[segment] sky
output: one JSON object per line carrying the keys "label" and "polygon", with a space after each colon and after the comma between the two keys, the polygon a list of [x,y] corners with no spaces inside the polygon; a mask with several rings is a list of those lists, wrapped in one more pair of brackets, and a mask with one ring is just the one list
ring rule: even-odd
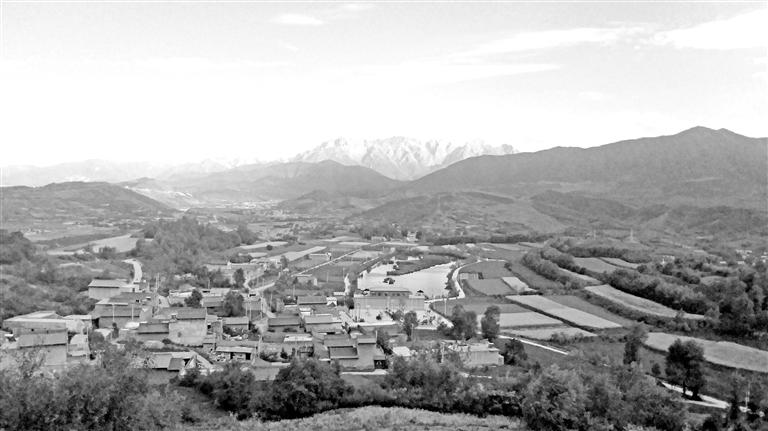
{"label": "sky", "polygon": [[748,136],[768,136],[768,2],[397,2],[393,3],[141,1],[0,1],[0,165],[43,165],[88,159],[181,163],[209,159],[273,160],[288,157],[334,138],[371,139],[398,136],[459,142],[480,140],[493,145],[508,144],[521,151],[535,151],[556,146],[597,146],[624,139],[672,134],[697,125],[729,129]]}

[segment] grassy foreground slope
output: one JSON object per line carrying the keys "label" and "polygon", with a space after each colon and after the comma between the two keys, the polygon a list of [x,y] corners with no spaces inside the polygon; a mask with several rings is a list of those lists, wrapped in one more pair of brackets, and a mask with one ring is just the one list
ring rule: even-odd
{"label": "grassy foreground slope", "polygon": [[422,410],[394,407],[390,408],[374,406],[353,409],[340,409],[319,414],[308,418],[273,422],[262,422],[253,419],[239,422],[229,417],[177,429],[201,430],[199,429],[215,430],[290,431],[299,430],[327,431],[343,430],[347,431],[370,430],[419,430],[444,431],[461,429],[478,431],[489,430],[524,430],[528,429],[520,422],[510,418],[499,416],[491,416],[483,418],[462,414],[444,414]]}

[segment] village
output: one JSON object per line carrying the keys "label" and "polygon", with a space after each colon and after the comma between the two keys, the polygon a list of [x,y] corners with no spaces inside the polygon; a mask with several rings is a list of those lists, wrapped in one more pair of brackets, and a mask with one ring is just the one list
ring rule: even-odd
{"label": "village", "polygon": [[[385,374],[389,355],[410,357],[412,343],[401,322],[403,315],[412,312],[416,317],[416,327],[406,331],[412,334],[416,329],[435,332],[439,323],[451,324],[429,307],[431,303],[448,299],[429,298],[421,291],[415,293],[399,283],[384,282],[356,291],[345,275],[340,289],[327,296],[318,291],[318,274],[335,264],[355,262],[369,268],[396,253],[396,247],[414,247],[414,243],[388,243],[384,237],[366,241],[336,241],[330,247],[316,246],[267,256],[266,249],[279,249],[287,244],[277,241],[244,246],[241,251],[252,260],[242,263],[212,263],[206,265],[210,271],[219,271],[234,285],[238,272],[254,287],[196,287],[185,283],[164,296],[158,293],[153,281],[142,277],[141,264],[136,260],[127,261],[135,267],[131,280],[94,278],[88,286],[87,296],[97,302],[90,314],[61,316],[52,311],[39,311],[6,319],[3,323],[0,349],[21,355],[4,355],[0,367],[14,366],[8,361],[32,351],[41,358],[44,370],[55,372],[77,364],[98,364],[100,351],[92,349],[94,336],[119,348],[128,342],[138,342],[150,357],[142,366],[151,368],[161,380],[183,375],[194,368],[204,375],[219,370],[229,361],[238,361],[260,380],[270,380],[294,358],[313,358],[338,364],[345,373]],[[441,349],[458,353],[465,366],[471,368],[503,364],[498,348],[486,341],[461,342],[446,340],[439,344]],[[292,279],[291,289],[273,296],[275,282],[258,284],[270,267],[285,264],[281,277]],[[225,311],[226,302],[235,302],[237,310],[233,314]],[[464,294],[455,278],[453,282],[459,298]],[[445,289],[446,279],[438,283],[437,289]]]}

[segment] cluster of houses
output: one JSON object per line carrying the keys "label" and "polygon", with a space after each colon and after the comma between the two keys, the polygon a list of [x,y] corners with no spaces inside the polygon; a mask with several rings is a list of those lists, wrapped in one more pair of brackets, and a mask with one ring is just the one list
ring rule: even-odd
{"label": "cluster of houses", "polygon": [[[353,295],[354,307],[349,311],[337,297],[299,296],[295,304],[279,307],[276,314],[269,310],[259,296],[253,297],[243,293],[244,316],[220,317],[229,288],[202,288],[184,285],[165,296],[145,290],[145,285],[117,280],[94,279],[88,287],[88,296],[98,301],[89,315],[58,316],[54,311],[42,311],[5,319],[0,334],[0,351],[33,352],[44,353],[44,365],[53,370],[73,364],[98,359],[98,352],[89,352],[89,337],[96,332],[108,342],[118,345],[132,339],[143,345],[151,359],[144,364],[166,377],[196,369],[206,373],[220,368],[225,361],[241,361],[261,380],[273,379],[292,357],[311,357],[338,364],[343,371],[364,372],[386,367],[387,357],[377,343],[378,332],[396,327],[392,334],[399,332],[396,321],[381,322],[369,316],[395,311],[425,313],[425,297],[401,286],[386,283]],[[443,348],[455,351],[467,366],[497,365],[503,362],[498,350],[488,343],[444,343]],[[297,253],[297,258],[320,262],[331,258],[320,248]],[[404,334],[393,343],[395,355],[410,356],[410,350],[404,346]],[[187,306],[194,289],[202,294],[199,307]],[[0,366],[13,366],[13,355],[1,355]],[[300,283],[316,284],[317,280],[311,276],[301,276]]]}

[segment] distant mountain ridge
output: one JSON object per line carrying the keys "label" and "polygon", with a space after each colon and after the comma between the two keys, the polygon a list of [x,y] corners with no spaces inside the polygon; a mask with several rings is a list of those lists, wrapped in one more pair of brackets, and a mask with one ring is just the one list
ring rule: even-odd
{"label": "distant mountain ridge", "polygon": [[[235,202],[252,202],[280,201],[295,198],[314,191],[324,191],[349,195],[367,196],[371,194],[381,194],[400,186],[402,182],[386,177],[371,169],[360,166],[346,166],[334,161],[324,161],[318,163],[294,162],[265,165],[248,165],[195,178],[186,178],[163,182],[168,187],[188,195],[191,199],[214,204],[223,204]],[[135,189],[141,192],[141,186]]]}
{"label": "distant mountain ridge", "polygon": [[501,155],[515,153],[514,149],[511,145],[492,146],[479,142],[459,144],[434,140],[424,141],[403,137],[393,137],[384,139],[380,139],[351,141],[343,138],[327,141],[294,157],[291,161],[316,162],[331,160],[346,165],[358,165],[370,168],[388,177],[400,180],[412,180],[451,164],[468,158],[483,155]]}
{"label": "distant mountain ridge", "polygon": [[176,164],[124,161],[115,161],[95,159],[62,163],[43,167],[23,165],[13,165],[0,167],[0,186],[27,186],[36,187],[54,183],[73,182],[103,182],[116,183],[135,180],[141,178],[153,178],[160,179],[179,178],[204,175],[210,173],[232,169],[247,162],[243,160],[219,160],[207,159],[197,162]]}
{"label": "distant mountain ridge", "polygon": [[589,148],[558,147],[537,152],[498,156],[480,156],[461,161],[407,184],[405,188],[410,195],[459,190],[478,190],[531,195],[548,189],[564,191],[582,191],[591,195],[646,204],[663,203],[686,204],[701,206],[723,205],[765,209],[768,196],[768,139],[746,137],[724,129],[714,130],[703,127],[696,127],[674,135],[635,139]]}

